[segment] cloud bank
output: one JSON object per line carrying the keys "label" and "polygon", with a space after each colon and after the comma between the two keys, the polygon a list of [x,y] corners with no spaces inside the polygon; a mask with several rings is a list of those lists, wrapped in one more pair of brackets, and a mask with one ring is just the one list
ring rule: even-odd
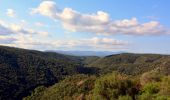
{"label": "cloud bank", "polygon": [[77,39],[55,40],[50,40],[45,37],[47,40],[40,38],[40,36],[45,35],[45,36],[49,34],[47,32],[32,30],[34,29],[27,29],[25,26],[17,24],[11,23],[10,24],[1,20],[0,21],[0,45],[2,45],[18,47],[29,49],[32,48],[40,50],[44,50],[45,48],[52,49],[65,49],[69,50],[78,49],[76,50],[82,49],[95,50],[93,49],[100,50],[108,50],[123,49],[127,44],[128,46],[128,42],[120,40],[112,39],[113,38],[108,38],[102,37],[104,38],[95,37],[88,39]]}
{"label": "cloud bank", "polygon": [[139,22],[135,17],[130,19],[116,20],[112,20],[109,15],[108,13],[101,11],[95,12],[97,13],[88,14],[84,14],[70,8],[66,8],[62,9],[59,8],[54,1],[43,1],[37,8],[33,8],[31,12],[31,14],[40,14],[44,16],[46,16],[55,20],[57,20],[61,21],[62,25],[67,31],[74,32],[85,32],[98,34],[103,35],[113,35],[117,34],[134,35],[152,35],[169,34],[169,30],[167,29],[157,21],[153,21],[142,23]]}
{"label": "cloud bank", "polygon": [[94,37],[89,39],[73,40],[68,40],[70,39],[64,40],[56,40],[42,41],[38,39],[34,39],[32,36],[28,35],[25,35],[21,34],[16,37],[4,36],[0,36],[0,43],[1,45],[5,45],[19,47],[30,49],[31,48],[42,50],[45,50],[45,48],[52,49],[50,50],[59,49],[64,50],[62,49],[72,50],[76,49],[77,50],[83,49],[94,50],[94,49],[99,50],[108,50],[123,49],[129,44],[128,42],[114,39],[110,38],[102,38]]}
{"label": "cloud bank", "polygon": [[22,26],[23,25],[14,24],[12,23],[8,24],[3,21],[0,20],[0,36],[4,35],[19,34],[23,34],[36,35],[36,34],[41,35],[48,35],[48,32],[42,31],[37,31],[32,29],[28,29]]}

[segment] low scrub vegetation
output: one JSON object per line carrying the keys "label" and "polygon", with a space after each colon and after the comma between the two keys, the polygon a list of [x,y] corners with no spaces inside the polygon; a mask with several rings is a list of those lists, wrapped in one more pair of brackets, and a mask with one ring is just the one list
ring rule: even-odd
{"label": "low scrub vegetation", "polygon": [[121,74],[117,72],[113,72],[109,74],[103,76],[95,77],[97,76],[77,75],[70,77],[69,77],[62,81],[48,88],[43,87],[39,87],[34,90],[31,95],[23,99],[26,100],[170,100],[170,76],[163,75],[159,75],[156,71],[150,71],[152,72],[147,72],[140,76],[141,77],[136,77],[128,76],[124,74]]}

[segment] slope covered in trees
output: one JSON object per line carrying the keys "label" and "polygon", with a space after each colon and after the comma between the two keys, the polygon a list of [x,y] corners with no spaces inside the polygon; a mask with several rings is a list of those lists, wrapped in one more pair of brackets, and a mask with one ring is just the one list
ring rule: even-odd
{"label": "slope covered in trees", "polygon": [[46,88],[42,86],[35,89],[30,96],[24,98],[24,100],[169,100],[170,98],[170,76],[162,75],[155,71],[151,71],[143,74],[138,77],[130,76],[122,74],[115,72],[98,77],[93,76],[79,75],[74,76],[66,78],[66,79],[48,88]]}
{"label": "slope covered in trees", "polygon": [[92,70],[85,68],[83,68],[80,59],[73,56],[68,56],[60,54],[48,52],[42,52],[38,51],[21,49],[8,47],[0,46],[0,99],[20,99],[24,96],[31,90],[40,85],[44,85],[47,86],[55,83],[62,79],[66,76],[75,74],[80,73],[87,73]]}
{"label": "slope covered in trees", "polygon": [[[170,93],[169,77],[170,69],[170,56],[166,55],[144,54],[120,54],[103,57],[90,56],[86,57],[79,57],[60,54],[52,52],[43,52],[32,50],[28,50],[10,47],[0,46],[0,99],[5,100],[17,99],[18,100],[24,98],[30,100],[47,100],[48,97],[51,100],[76,100],[74,99],[81,100],[99,100],[100,97],[103,100],[110,100],[114,99],[125,100],[168,100]],[[32,91],[31,95],[28,94]],[[113,73],[113,71],[117,71]]]}
{"label": "slope covered in trees", "polygon": [[138,75],[143,73],[146,72],[153,70],[157,70],[161,72],[161,73],[170,74],[170,56],[166,55],[150,54],[130,54],[126,53],[124,54],[120,54],[107,56],[102,58],[100,58],[92,62],[87,65],[89,67],[95,67],[100,68],[100,73],[106,73],[114,71],[118,71],[118,72],[130,75]]}

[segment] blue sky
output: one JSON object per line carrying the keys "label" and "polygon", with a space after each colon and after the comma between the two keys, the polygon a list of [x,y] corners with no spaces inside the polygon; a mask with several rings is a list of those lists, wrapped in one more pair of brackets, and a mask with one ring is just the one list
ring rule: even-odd
{"label": "blue sky", "polygon": [[123,51],[139,53],[157,53],[170,54],[170,20],[169,22],[170,15],[168,11],[170,8],[170,1],[166,0],[127,0],[129,1],[121,0],[110,0],[106,1],[92,0],[49,0],[11,0],[0,0],[0,45],[12,46],[29,49],[44,50],[82,50],[105,51]]}

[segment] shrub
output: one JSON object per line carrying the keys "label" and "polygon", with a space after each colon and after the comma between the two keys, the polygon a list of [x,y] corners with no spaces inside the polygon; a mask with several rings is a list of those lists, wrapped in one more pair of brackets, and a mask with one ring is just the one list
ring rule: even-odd
{"label": "shrub", "polygon": [[127,95],[133,92],[132,89],[134,85],[131,80],[128,80],[127,77],[114,72],[114,73],[106,75],[98,79],[95,83],[95,87],[93,91],[94,95],[94,99],[97,100],[98,100],[98,98],[105,100],[106,98],[106,100],[115,99],[119,99],[117,98],[121,95],[124,96],[122,95]]}
{"label": "shrub", "polygon": [[163,78],[161,83],[160,85],[161,87],[160,86],[161,89],[160,94],[162,95],[166,95],[170,96],[170,76],[167,76]]}
{"label": "shrub", "polygon": [[155,83],[149,83],[145,85],[142,90],[143,93],[154,94],[158,93],[159,91],[159,84]]}
{"label": "shrub", "polygon": [[144,85],[151,82],[157,82],[161,81],[162,75],[159,75],[161,74],[155,71],[150,71],[152,72],[147,72],[141,75],[143,76],[140,77],[140,81],[141,85]]}

